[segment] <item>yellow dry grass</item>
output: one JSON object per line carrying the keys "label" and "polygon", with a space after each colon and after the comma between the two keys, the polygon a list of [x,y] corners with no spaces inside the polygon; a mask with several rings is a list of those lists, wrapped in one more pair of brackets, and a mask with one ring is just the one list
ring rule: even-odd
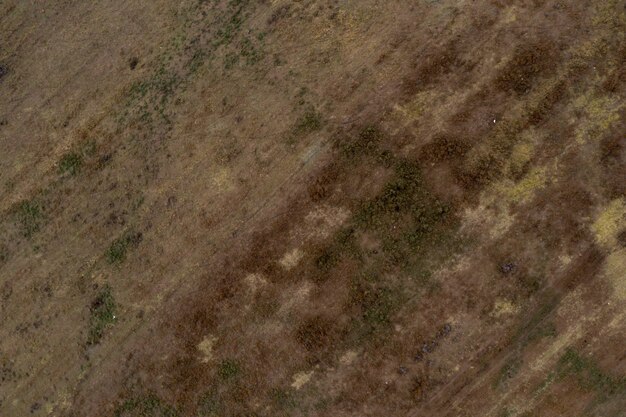
{"label": "yellow dry grass", "polygon": [[617,245],[617,240],[618,234],[626,228],[626,202],[624,198],[619,198],[612,201],[600,211],[591,227],[594,233],[596,241],[601,245],[607,248],[611,248]]}

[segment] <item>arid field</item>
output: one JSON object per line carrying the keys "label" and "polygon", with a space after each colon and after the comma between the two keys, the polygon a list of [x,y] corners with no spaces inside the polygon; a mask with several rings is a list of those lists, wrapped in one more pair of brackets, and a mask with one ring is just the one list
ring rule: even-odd
{"label": "arid field", "polygon": [[626,417],[626,3],[613,0],[0,0],[0,417]]}

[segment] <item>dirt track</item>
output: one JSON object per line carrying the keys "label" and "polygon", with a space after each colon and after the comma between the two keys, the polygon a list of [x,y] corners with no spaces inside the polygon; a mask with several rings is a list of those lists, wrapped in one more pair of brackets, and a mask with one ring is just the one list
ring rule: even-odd
{"label": "dirt track", "polygon": [[401,416],[626,416],[626,171],[625,108],[626,8],[619,1],[355,1],[214,0],[210,1],[45,2],[6,0],[0,10],[0,416]]}

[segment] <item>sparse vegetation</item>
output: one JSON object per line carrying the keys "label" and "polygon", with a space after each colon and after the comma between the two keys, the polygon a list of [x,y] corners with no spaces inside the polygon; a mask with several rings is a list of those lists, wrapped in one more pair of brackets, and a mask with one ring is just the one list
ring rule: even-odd
{"label": "sparse vegetation", "polygon": [[181,415],[176,408],[165,403],[159,397],[154,394],[150,394],[127,400],[114,411],[114,417],[179,417]]}
{"label": "sparse vegetation", "polygon": [[[313,261],[319,273],[313,277],[316,281],[324,282],[342,258],[348,257],[363,265],[368,256],[356,245],[355,236],[358,231],[367,231],[374,234],[382,243],[383,256],[377,257],[368,273],[362,273],[352,282],[350,306],[358,313],[352,322],[348,338],[353,343],[359,344],[390,327],[392,314],[400,309],[407,297],[391,283],[382,279],[385,271],[399,266],[410,278],[412,286],[420,287],[430,282],[429,271],[436,259],[445,259],[454,249],[448,237],[455,229],[455,223],[451,220],[450,208],[436,199],[423,184],[419,166],[416,162],[395,158],[389,153],[386,162],[394,168],[395,174],[383,188],[377,196],[361,203],[347,226],[339,230],[333,238]],[[376,127],[367,127],[361,131],[356,140],[349,145],[340,145],[346,157],[352,159],[378,153],[378,145],[384,136]],[[432,247],[439,247],[438,254],[428,255]],[[442,251],[442,244],[450,248]],[[317,335],[314,340],[323,339]]]}
{"label": "sparse vegetation", "polygon": [[90,309],[90,313],[89,328],[87,340],[87,345],[94,345],[100,342],[106,329],[113,324],[116,318],[115,314],[116,310],[116,304],[113,296],[111,287],[106,284],[100,291],[91,304]]}
{"label": "sparse vegetation", "polygon": [[0,266],[9,259],[9,251],[6,245],[0,243]]}
{"label": "sparse vegetation", "polygon": [[494,381],[493,386],[494,388],[505,389],[510,381],[520,370],[522,366],[522,362],[520,358],[516,356],[508,360],[501,368],[496,379]]}
{"label": "sparse vegetation", "polygon": [[339,257],[339,249],[331,247],[325,249],[315,260],[315,264],[317,268],[324,272],[328,271],[338,263]]}
{"label": "sparse vegetation", "polygon": [[557,330],[553,322],[546,322],[530,330],[529,329],[528,338],[528,343],[545,338],[553,338],[557,336]]}
{"label": "sparse vegetation", "polygon": [[223,380],[230,380],[236,378],[241,373],[241,369],[239,364],[236,360],[232,359],[225,359],[219,364],[218,371],[218,376]]}
{"label": "sparse vegetation", "polygon": [[[255,46],[253,41],[249,37],[245,37],[241,40],[240,47],[240,55],[244,58],[246,65],[253,65],[259,62],[263,57],[262,52]],[[262,36],[259,40],[263,40]]]}
{"label": "sparse vegetation", "polygon": [[559,360],[557,365],[556,378],[561,379],[570,376],[575,376],[579,384],[583,389],[594,391],[600,396],[606,398],[611,397],[618,394],[623,395],[626,391],[626,376],[615,377],[602,370],[592,359],[584,357],[571,348],[568,348]]}
{"label": "sparse vegetation", "polygon": [[121,264],[126,258],[128,250],[137,246],[138,246],[142,239],[142,234],[139,232],[131,232],[133,231],[124,233],[120,238],[113,241],[106,253],[106,258],[109,264]]}
{"label": "sparse vegetation", "polygon": [[212,388],[203,394],[198,401],[198,417],[215,417],[220,416],[223,411],[223,405],[216,388]]}
{"label": "sparse vegetation", "polygon": [[361,156],[370,154],[370,155],[377,151],[380,142],[382,138],[382,133],[376,126],[367,126],[355,137],[350,137],[344,138],[338,141],[338,145],[343,154],[346,158],[351,159]]}
{"label": "sparse vegetation", "polygon": [[289,390],[281,388],[273,388],[270,392],[270,397],[275,407],[280,410],[287,410],[294,409],[298,404],[293,393]]}
{"label": "sparse vegetation", "polygon": [[401,294],[389,287],[389,284],[380,279],[377,273],[361,274],[361,275],[354,279],[351,288],[350,307],[357,309],[358,315],[353,318],[350,329],[349,340],[357,345],[388,329],[391,323],[391,315],[398,310],[405,300],[403,300]]}
{"label": "sparse vegetation", "polygon": [[17,208],[17,216],[23,235],[27,238],[32,237],[40,228],[43,221],[43,212],[42,207],[39,202],[32,200],[34,201],[23,201]]}
{"label": "sparse vegetation", "polygon": [[322,125],[322,121],[321,116],[317,111],[313,109],[309,109],[297,120],[294,129],[294,134],[300,135],[307,134],[316,131],[320,129]]}
{"label": "sparse vegetation", "polygon": [[396,174],[377,197],[370,201],[365,202],[357,212],[354,218],[357,225],[366,229],[376,231],[383,241],[383,248],[388,256],[396,262],[403,262],[412,258],[407,251],[413,252],[421,248],[424,242],[433,242],[438,240],[446,228],[446,221],[449,217],[450,209],[435,198],[423,187],[419,168],[415,163],[408,161],[398,161],[395,168]]}
{"label": "sparse vegetation", "polygon": [[63,156],[59,162],[59,170],[61,174],[68,174],[74,176],[79,172],[83,164],[83,157],[79,154],[75,152],[69,152]]}
{"label": "sparse vegetation", "polygon": [[240,55],[232,52],[230,52],[225,56],[224,61],[224,68],[225,70],[229,70],[233,68],[239,61]]}
{"label": "sparse vegetation", "polygon": [[390,320],[390,315],[394,306],[394,301],[392,293],[388,288],[380,288],[370,292],[365,293],[361,301],[361,306],[363,309],[363,318],[366,323],[373,328],[389,324]]}
{"label": "sparse vegetation", "polygon": [[[2,139],[0,245],[2,341],[17,357],[0,358],[0,416],[57,413],[119,417],[301,417],[309,415],[431,415],[460,413],[506,417],[546,414],[603,416],[619,413],[626,393],[618,346],[625,256],[623,109],[625,47],[623,3],[613,0],[587,3],[535,0],[512,5],[507,2],[395,2],[199,0],[176,2],[126,2],[122,11],[112,2],[91,2],[74,14],[65,2],[47,2],[44,15],[33,2],[11,1],[1,7],[0,39],[15,39],[0,66],[0,135]],[[77,30],[96,21],[99,30]],[[65,360],[80,345],[83,354]]]}

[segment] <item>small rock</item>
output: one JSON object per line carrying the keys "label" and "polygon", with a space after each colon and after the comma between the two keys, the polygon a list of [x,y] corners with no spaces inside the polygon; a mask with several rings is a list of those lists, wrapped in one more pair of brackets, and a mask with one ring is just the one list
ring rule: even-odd
{"label": "small rock", "polygon": [[428,343],[423,343],[421,347],[421,351],[424,353],[432,353],[435,349],[437,345],[438,344],[434,341],[432,341]]}
{"label": "small rock", "polygon": [[516,265],[512,262],[508,262],[501,266],[501,269],[502,273],[507,274],[514,272],[516,268]]}
{"label": "small rock", "polygon": [[408,373],[408,368],[405,367],[405,366],[401,366],[398,368],[398,372],[400,375],[404,375]]}

